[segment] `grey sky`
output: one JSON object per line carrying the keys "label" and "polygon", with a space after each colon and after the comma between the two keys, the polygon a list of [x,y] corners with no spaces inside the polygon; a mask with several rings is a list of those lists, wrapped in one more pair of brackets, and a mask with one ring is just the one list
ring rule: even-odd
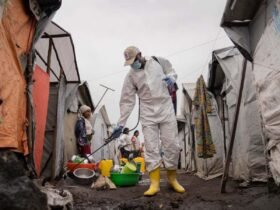
{"label": "grey sky", "polygon": [[[84,0],[79,2],[72,0],[65,0],[53,20],[72,34],[76,50],[78,64],[82,80],[87,80],[90,86],[95,105],[103,93],[104,89],[98,85],[101,83],[110,87],[116,90],[115,92],[108,92],[103,102],[106,106],[111,122],[114,123],[118,120],[119,114],[119,108],[118,106],[122,84],[128,68],[123,67],[123,51],[127,46],[132,45],[138,46],[144,55],[153,55],[166,57],[170,60],[178,74],[179,78],[179,83],[184,82],[195,82],[198,77],[202,72],[206,78],[207,72],[207,62],[210,60],[211,50],[232,45],[223,31],[219,26],[226,0],[131,0]],[[134,111],[128,122],[128,126],[132,126],[136,123],[137,111]],[[208,44],[200,45],[207,42]]]}

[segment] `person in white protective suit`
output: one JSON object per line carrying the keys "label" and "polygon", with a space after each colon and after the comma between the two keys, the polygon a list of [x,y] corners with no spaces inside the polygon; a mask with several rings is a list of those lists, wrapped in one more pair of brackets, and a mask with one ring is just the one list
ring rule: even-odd
{"label": "person in white protective suit", "polygon": [[[185,190],[178,182],[176,178],[176,172],[180,149],[178,136],[177,123],[171,98],[167,89],[176,83],[177,75],[169,61],[160,57],[143,57],[138,48],[131,46],[126,49],[124,53],[125,59],[125,66],[130,64],[131,68],[125,78],[122,90],[120,102],[120,117],[117,128],[113,132],[113,137],[118,137],[122,130],[135,105],[136,95],[138,95],[140,102],[140,119],[144,136],[145,149],[144,158],[145,158],[146,168],[149,173],[150,181],[150,188],[143,194],[146,196],[151,196],[156,194],[160,189],[160,165],[163,160],[167,171],[168,182],[175,191],[181,193],[185,192]],[[161,159],[160,150],[160,141],[165,154]]]}

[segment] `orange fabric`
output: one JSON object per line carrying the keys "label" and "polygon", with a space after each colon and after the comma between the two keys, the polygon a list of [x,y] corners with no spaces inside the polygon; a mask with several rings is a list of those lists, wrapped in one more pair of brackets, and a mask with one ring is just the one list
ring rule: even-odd
{"label": "orange fabric", "polygon": [[27,13],[23,4],[24,0],[10,0],[5,2],[3,16],[0,25],[0,80],[1,78],[0,87],[0,98],[3,102],[0,106],[0,148],[8,148],[28,155],[28,148],[26,130],[27,123],[26,116],[26,95],[25,93],[26,85],[20,60],[24,53],[28,52],[30,47],[32,38],[34,34],[35,22],[34,17]]}
{"label": "orange fabric", "polygon": [[49,75],[38,66],[36,64],[33,76],[34,84],[32,93],[33,97],[34,106],[35,118],[36,125],[35,130],[34,154],[34,160],[36,173],[39,177],[40,176],[41,166],[41,161],[43,153],[43,149],[45,133],[47,114],[48,108],[49,90],[49,86],[50,82]]}

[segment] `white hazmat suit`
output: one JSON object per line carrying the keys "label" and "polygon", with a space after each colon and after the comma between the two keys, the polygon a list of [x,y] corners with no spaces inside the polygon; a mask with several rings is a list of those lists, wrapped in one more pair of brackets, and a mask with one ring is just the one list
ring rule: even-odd
{"label": "white hazmat suit", "polygon": [[130,69],[125,79],[122,90],[120,102],[120,109],[121,115],[118,124],[124,126],[135,105],[136,95],[137,94],[140,100],[140,119],[144,136],[145,148],[145,156],[146,168],[148,172],[152,171],[160,166],[162,159],[160,153],[160,145],[164,153],[163,160],[166,168],[170,170],[175,170],[177,167],[180,149],[178,136],[177,123],[172,101],[168,91],[166,82],[162,79],[169,77],[176,82],[177,75],[172,67],[171,63],[167,60],[163,58],[157,57],[159,63],[151,57],[147,57],[144,69],[138,70]]}

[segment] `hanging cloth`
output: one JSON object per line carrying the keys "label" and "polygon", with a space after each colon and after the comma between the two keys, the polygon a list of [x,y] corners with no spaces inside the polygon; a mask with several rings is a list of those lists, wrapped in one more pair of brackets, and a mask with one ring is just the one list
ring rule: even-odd
{"label": "hanging cloth", "polygon": [[198,157],[203,158],[208,158],[213,157],[214,154],[216,154],[215,146],[213,143],[208,119],[207,114],[212,112],[212,106],[210,96],[207,92],[206,86],[204,80],[202,76],[201,75],[197,81],[193,103],[195,107],[195,123],[196,145],[196,150]]}

